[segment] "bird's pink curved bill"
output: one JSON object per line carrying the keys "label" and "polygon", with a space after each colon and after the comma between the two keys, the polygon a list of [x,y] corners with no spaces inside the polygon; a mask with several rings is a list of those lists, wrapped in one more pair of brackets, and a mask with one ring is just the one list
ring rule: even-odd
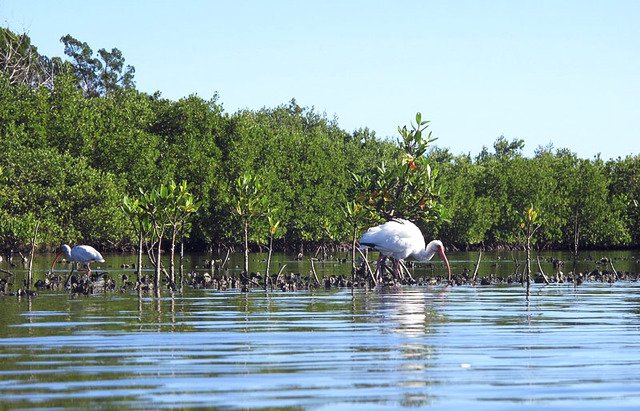
{"label": "bird's pink curved bill", "polygon": [[452,275],[450,266],[449,262],[447,258],[443,247],[442,247],[438,250],[441,257],[444,261],[447,267],[448,271],[449,278],[449,282],[451,282]]}
{"label": "bird's pink curved bill", "polygon": [[53,271],[55,265],[58,260],[63,254],[63,252],[61,251],[57,253],[53,261],[51,266],[50,271]]}

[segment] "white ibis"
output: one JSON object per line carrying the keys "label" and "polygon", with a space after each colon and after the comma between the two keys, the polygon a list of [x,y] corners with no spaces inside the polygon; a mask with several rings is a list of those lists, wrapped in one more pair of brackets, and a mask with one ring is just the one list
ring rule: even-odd
{"label": "white ibis", "polygon": [[[93,247],[86,245],[78,245],[71,248],[68,244],[63,244],[56,255],[51,267],[51,271],[52,271],[58,259],[64,254],[68,261],[72,262],[80,263],[87,268],[87,275],[90,275],[91,271],[90,267],[90,263],[95,261],[101,263],[105,261],[101,254]],[[70,274],[66,281],[69,282]]]}
{"label": "white ibis", "polygon": [[434,240],[425,246],[425,240],[420,230],[416,225],[409,221],[404,219],[396,218],[380,225],[368,229],[362,236],[359,241],[360,245],[363,246],[377,249],[381,254],[378,260],[377,272],[380,272],[383,262],[388,257],[394,258],[393,269],[393,273],[395,277],[400,277],[400,260],[411,258],[422,261],[429,260],[438,252],[446,264],[448,270],[449,282],[451,282],[451,271],[444,247],[440,240]]}

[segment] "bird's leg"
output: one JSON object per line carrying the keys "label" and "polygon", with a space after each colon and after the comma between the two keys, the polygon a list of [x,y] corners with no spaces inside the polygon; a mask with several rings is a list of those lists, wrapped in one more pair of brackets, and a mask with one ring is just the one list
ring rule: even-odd
{"label": "bird's leg", "polygon": [[394,278],[396,278],[400,280],[402,279],[402,276],[400,270],[400,260],[394,258],[393,263],[393,274]]}

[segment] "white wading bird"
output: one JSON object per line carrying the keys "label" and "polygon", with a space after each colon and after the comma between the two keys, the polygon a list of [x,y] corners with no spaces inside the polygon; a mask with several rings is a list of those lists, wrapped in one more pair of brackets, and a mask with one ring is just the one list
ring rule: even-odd
{"label": "white wading bird", "polygon": [[[65,244],[60,247],[51,266],[51,271],[52,271],[57,261],[63,254],[66,256],[67,260],[73,263],[80,263],[87,268],[86,272],[89,276],[91,272],[90,263],[95,261],[101,263],[106,262],[102,256],[97,250],[90,246],[86,245],[78,245],[71,248],[69,245]],[[68,283],[71,273],[70,273],[65,283]]]}
{"label": "white wading bird", "polygon": [[425,240],[420,230],[416,225],[409,221],[401,218],[397,218],[382,224],[368,229],[362,236],[359,241],[361,248],[365,248],[370,247],[378,250],[381,254],[377,264],[377,274],[381,275],[384,265],[384,260],[388,257],[393,257],[393,273],[396,278],[400,278],[400,260],[411,258],[422,261],[430,260],[437,251],[446,264],[449,276],[448,279],[451,283],[451,269],[442,242],[438,240],[432,240],[425,248]]}

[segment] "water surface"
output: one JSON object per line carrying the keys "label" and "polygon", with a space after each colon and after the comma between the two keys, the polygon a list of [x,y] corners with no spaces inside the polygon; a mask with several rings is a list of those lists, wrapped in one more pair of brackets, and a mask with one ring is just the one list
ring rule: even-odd
{"label": "water surface", "polygon": [[428,286],[370,291],[343,289],[279,293],[196,290],[186,288],[184,293],[157,298],[133,292],[74,297],[62,292],[45,292],[33,298],[1,297],[0,307],[0,408],[109,408],[126,409],[193,408],[392,409],[417,406],[432,409],[640,409],[640,283],[618,282],[612,284],[586,283],[576,288],[571,284],[535,285],[529,299],[521,286]]}
{"label": "water surface", "polygon": [[314,293],[276,294],[199,291],[160,300],[132,295],[105,295],[72,298],[64,294],[42,296],[29,300],[0,299],[3,316],[0,338],[0,390],[4,407],[27,407],[110,406],[126,408],[198,407],[247,408],[255,407],[350,408],[395,408],[405,406],[427,406],[444,409],[469,407],[490,409],[522,407],[559,409],[582,407],[601,409],[640,407],[640,329],[638,284],[591,285],[575,289],[571,286],[537,286],[528,303],[520,286],[491,287],[414,287],[378,292],[342,290]]}

